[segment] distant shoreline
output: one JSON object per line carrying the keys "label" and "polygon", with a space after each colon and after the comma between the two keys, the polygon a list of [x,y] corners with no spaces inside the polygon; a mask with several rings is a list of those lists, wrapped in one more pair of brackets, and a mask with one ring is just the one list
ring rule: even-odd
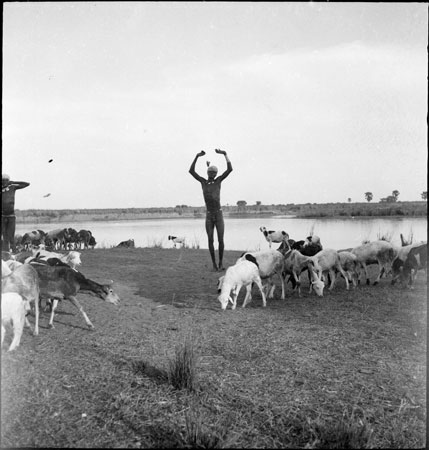
{"label": "distant shoreline", "polygon": [[[384,217],[427,217],[427,202],[422,200],[417,202],[371,203],[351,203],[303,204],[271,205],[223,206],[224,218],[261,218],[274,217],[319,219],[328,218],[346,219]],[[17,224],[34,223],[46,224],[53,223],[88,222],[98,221],[102,222],[128,220],[190,219],[199,219],[205,217],[205,207],[194,207],[183,205],[169,208],[136,208],[61,210],[16,210]]]}

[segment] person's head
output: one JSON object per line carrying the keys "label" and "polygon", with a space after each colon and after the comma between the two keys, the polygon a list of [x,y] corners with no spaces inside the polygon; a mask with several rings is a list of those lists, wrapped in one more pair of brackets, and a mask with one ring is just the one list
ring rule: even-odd
{"label": "person's head", "polygon": [[207,170],[208,179],[211,180],[212,180],[216,177],[218,170],[216,166],[209,166]]}
{"label": "person's head", "polygon": [[6,174],[2,174],[2,186],[6,186],[9,182],[10,180],[10,176]]}

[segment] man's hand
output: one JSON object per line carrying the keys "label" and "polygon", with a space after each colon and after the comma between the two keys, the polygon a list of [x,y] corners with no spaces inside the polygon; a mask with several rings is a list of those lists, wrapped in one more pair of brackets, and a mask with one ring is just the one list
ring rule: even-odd
{"label": "man's hand", "polygon": [[200,157],[205,155],[205,151],[203,150],[199,152],[199,153],[195,156]]}
{"label": "man's hand", "polygon": [[215,151],[216,153],[225,155],[227,154],[226,151],[221,150],[219,149],[215,149]]}

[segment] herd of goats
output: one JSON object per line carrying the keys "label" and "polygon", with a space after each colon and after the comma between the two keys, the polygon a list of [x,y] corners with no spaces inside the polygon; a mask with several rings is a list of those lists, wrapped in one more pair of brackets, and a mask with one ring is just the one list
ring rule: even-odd
{"label": "herd of goats", "polygon": [[[403,286],[411,287],[419,270],[427,270],[427,242],[407,243],[401,234],[402,247],[398,247],[385,240],[366,242],[354,248],[340,250],[324,249],[318,236],[312,235],[301,241],[293,241],[285,231],[270,231],[263,227],[260,228],[269,244],[269,249],[243,253],[234,265],[227,268],[225,275],[219,278],[218,289],[218,298],[224,311],[231,302],[232,309],[236,309],[237,299],[241,287],[247,288],[242,307],[246,306],[251,299],[252,286],[256,284],[261,293],[263,306],[266,306],[266,298],[273,298],[275,286],[274,277],[278,276],[282,289],[281,299],[285,299],[285,286],[287,278],[292,284],[294,291],[301,295],[301,278],[303,273],[308,272],[310,291],[314,290],[318,296],[322,296],[326,281],[332,290],[339,273],[344,279],[348,290],[350,285],[357,286],[363,272],[369,285],[368,265],[378,264],[379,270],[374,285],[384,276],[391,274],[392,285],[399,280]],[[89,230],[76,231],[70,228],[64,228],[45,233],[39,229],[16,238],[18,253],[2,252],[2,297],[1,301],[2,329],[1,342],[3,346],[7,323],[12,325],[14,335],[8,351],[18,348],[25,324],[31,328],[27,316],[33,304],[35,317],[34,336],[39,333],[39,311],[42,299],[45,300],[45,310],[50,310],[49,327],[54,328],[54,315],[59,301],[67,299],[79,310],[89,328],[95,328],[76,297],[79,291],[85,291],[117,306],[121,300],[109,284],[100,284],[85,277],[77,268],[81,265],[79,248],[92,249],[97,243]],[[134,247],[133,239],[121,243],[116,247]],[[174,244],[181,239],[169,235]],[[271,249],[272,243],[280,244],[277,249]]]}
{"label": "herd of goats", "polygon": [[[401,284],[411,288],[419,269],[427,270],[427,242],[407,243],[401,234],[402,247],[397,247],[384,239],[364,243],[354,248],[340,250],[324,249],[318,236],[312,235],[301,241],[290,239],[286,231],[269,231],[264,227],[259,228],[268,242],[270,249],[242,254],[235,265],[228,267],[224,276],[219,279],[218,289],[220,294],[218,298],[223,309],[227,309],[228,303],[232,303],[232,309],[236,309],[237,299],[241,287],[246,287],[246,293],[243,303],[243,308],[251,299],[251,292],[253,284],[257,285],[261,293],[263,306],[266,306],[266,298],[273,298],[275,286],[273,279],[274,275],[278,275],[282,289],[281,299],[285,299],[285,284],[287,276],[300,297],[301,276],[303,272],[308,272],[310,293],[314,290],[318,296],[322,296],[326,280],[329,284],[329,290],[333,289],[338,273],[344,278],[347,291],[350,285],[357,286],[363,272],[366,278],[366,283],[370,284],[367,265],[378,264],[379,270],[374,284],[378,283],[382,276],[392,275],[392,285],[400,280]],[[281,244],[277,249],[271,249],[272,242]],[[266,280],[265,286],[262,285],[262,280]]]}
{"label": "herd of goats", "polygon": [[42,230],[36,230],[20,235],[19,234],[15,235],[15,245],[18,250],[27,250],[41,246],[45,249],[55,250],[53,249],[61,250],[86,249],[90,248],[94,249],[95,245],[97,244],[95,238],[90,230],[83,230],[78,231],[70,227],[66,228],[55,229],[46,233]]}

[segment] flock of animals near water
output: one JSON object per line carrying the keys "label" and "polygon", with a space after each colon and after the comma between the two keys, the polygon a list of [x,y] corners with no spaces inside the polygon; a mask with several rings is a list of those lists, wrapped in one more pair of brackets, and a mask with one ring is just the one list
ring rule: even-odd
{"label": "flock of animals near water", "polygon": [[[423,269],[427,277],[427,242],[407,243],[401,234],[401,248],[385,240],[366,242],[354,248],[337,250],[323,247],[320,237],[312,235],[303,240],[295,241],[284,231],[273,231],[260,227],[270,248],[264,250],[243,253],[234,264],[226,269],[225,275],[218,279],[218,299],[224,311],[230,302],[232,310],[236,308],[238,295],[242,287],[247,288],[242,308],[252,300],[252,288],[255,284],[261,293],[263,306],[267,306],[265,301],[274,297],[275,277],[279,279],[282,291],[280,299],[285,299],[285,286],[289,281],[301,297],[301,278],[306,272],[309,280],[310,294],[313,290],[322,298],[326,282],[333,290],[338,273],[344,278],[347,290],[358,285],[363,272],[369,286],[368,265],[377,264],[379,269],[374,284],[378,283],[383,276],[391,275],[391,285],[400,280],[401,286],[411,288],[418,272]],[[2,329],[1,341],[3,345],[7,325],[12,324],[13,338],[8,351],[18,348],[25,324],[31,328],[27,315],[33,306],[35,315],[34,336],[39,334],[39,311],[45,301],[44,311],[50,311],[49,327],[54,329],[54,316],[59,301],[67,299],[79,310],[89,328],[95,328],[76,297],[80,291],[91,293],[109,303],[118,305],[120,300],[110,284],[100,284],[84,276],[78,269],[82,263],[79,250],[93,248],[97,244],[90,230],[75,231],[69,227],[46,233],[40,230],[30,232],[16,238],[18,253],[2,252],[2,297],[1,301]],[[185,243],[184,237],[168,236],[174,246]],[[116,247],[135,248],[133,238],[120,243]],[[271,248],[273,243],[281,245],[275,249]]]}

